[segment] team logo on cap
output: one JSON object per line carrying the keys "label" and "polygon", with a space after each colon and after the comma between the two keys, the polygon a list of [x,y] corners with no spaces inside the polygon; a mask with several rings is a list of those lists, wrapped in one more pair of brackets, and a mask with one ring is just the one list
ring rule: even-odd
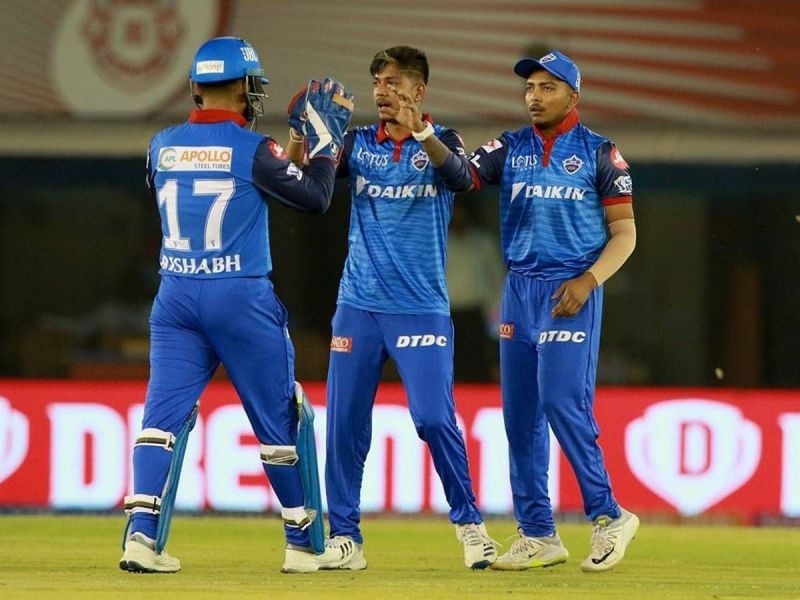
{"label": "team logo on cap", "polygon": [[427,167],[429,163],[429,158],[427,154],[424,150],[420,150],[411,157],[411,162],[415,169],[419,171],[423,171]]}
{"label": "team logo on cap", "polygon": [[538,61],[540,64],[543,63],[551,62],[557,60],[557,57],[553,54],[551,53],[544,56]]}
{"label": "team logo on cap", "polygon": [[583,162],[577,155],[573,154],[573,155],[561,162],[565,170],[568,174],[573,175],[582,168]]}

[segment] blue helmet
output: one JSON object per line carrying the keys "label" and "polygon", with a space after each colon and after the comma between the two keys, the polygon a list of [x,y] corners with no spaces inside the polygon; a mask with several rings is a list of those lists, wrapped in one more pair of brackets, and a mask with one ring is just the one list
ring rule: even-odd
{"label": "blue helmet", "polygon": [[248,42],[241,38],[230,36],[211,39],[202,44],[197,51],[189,74],[190,80],[196,83],[216,83],[251,77],[258,77],[263,85],[268,83],[256,52]]}
{"label": "blue helmet", "polygon": [[189,75],[191,92],[196,104],[202,107],[202,98],[195,88],[195,84],[215,84],[242,79],[246,80],[248,106],[243,116],[254,126],[255,118],[264,114],[263,103],[268,96],[264,91],[263,85],[270,83],[265,76],[257,54],[253,47],[242,38],[228,36],[214,38],[203,43],[197,51],[191,67]]}

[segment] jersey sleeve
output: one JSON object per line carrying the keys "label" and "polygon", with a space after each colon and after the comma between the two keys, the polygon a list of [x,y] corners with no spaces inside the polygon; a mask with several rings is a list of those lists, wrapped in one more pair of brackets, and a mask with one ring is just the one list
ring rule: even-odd
{"label": "jersey sleeve", "polygon": [[265,137],[259,145],[254,156],[252,177],[253,183],[263,194],[273,197],[283,204],[300,212],[315,213],[324,213],[329,207],[335,180],[335,166],[333,162],[323,157],[311,160],[311,164],[303,169],[288,160],[284,149],[273,139]]}
{"label": "jersey sleeve", "polygon": [[151,160],[152,142],[148,149],[146,159],[146,175],[145,182],[146,186],[151,198],[156,199],[156,194],[154,178],[155,174],[152,168]]}
{"label": "jersey sleeve", "polygon": [[604,206],[632,202],[632,181],[629,171],[629,166],[622,156],[617,147],[610,141],[606,141],[597,148],[597,161],[596,182],[598,194]]}
{"label": "jersey sleeve", "polygon": [[505,135],[502,135],[497,138],[490,140],[472,153],[469,158],[470,165],[472,173],[472,182],[474,189],[479,190],[485,185],[498,185],[501,180],[508,151],[508,141]]}
{"label": "jersey sleeve", "polygon": [[343,144],[342,155],[338,163],[336,171],[336,178],[345,178],[349,176],[349,161],[355,142],[355,134],[352,130],[345,133]]}
{"label": "jersey sleeve", "polygon": [[472,175],[469,162],[464,147],[463,141],[457,131],[450,129],[444,129],[437,138],[451,151],[443,163],[435,168],[438,174],[450,190],[454,192],[463,192],[468,190],[472,183]]}

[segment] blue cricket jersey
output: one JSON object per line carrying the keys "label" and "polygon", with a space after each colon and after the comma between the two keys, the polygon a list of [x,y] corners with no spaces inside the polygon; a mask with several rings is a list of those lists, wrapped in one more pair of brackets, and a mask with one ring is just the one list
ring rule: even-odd
{"label": "blue cricket jersey", "polygon": [[329,205],[335,177],[334,163],[325,157],[313,160],[305,173],[287,159],[284,149],[271,138],[248,130],[244,119],[236,113],[219,110],[194,110],[186,123],[163,130],[153,137],[148,154],[148,185],[158,204],[163,236],[160,260],[160,274],[197,278],[250,277],[268,276],[272,269],[269,244],[267,195],[293,208],[305,212],[324,212]]}
{"label": "blue cricket jersey", "polygon": [[578,112],[573,110],[559,126],[552,138],[543,138],[534,127],[525,127],[514,132],[506,132],[475,151],[470,158],[472,164],[474,184],[477,189],[486,184],[500,184],[501,245],[504,260],[511,271],[544,280],[566,279],[580,275],[595,263],[608,239],[604,206],[632,201],[632,185],[627,164],[613,143],[579,123]]}
{"label": "blue cricket jersey", "polygon": [[[337,304],[374,312],[400,314],[450,314],[446,282],[447,232],[452,210],[454,192],[431,163],[421,143],[410,136],[400,141],[392,140],[382,123],[352,130],[345,135],[343,159],[337,176],[349,176],[352,192],[352,203],[348,241],[349,249],[340,285]],[[435,125],[435,134],[463,163],[467,186],[470,182],[463,142],[454,130]]]}

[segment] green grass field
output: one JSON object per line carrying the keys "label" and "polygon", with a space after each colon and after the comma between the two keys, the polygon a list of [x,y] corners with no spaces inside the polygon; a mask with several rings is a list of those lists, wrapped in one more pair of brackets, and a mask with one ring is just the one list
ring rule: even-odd
{"label": "green grass field", "polygon": [[[650,525],[645,520],[624,561],[613,572],[592,575],[580,572],[579,564],[588,550],[589,525],[564,524],[558,531],[572,554],[567,564],[549,569],[523,572],[470,571],[463,566],[461,552],[451,525],[443,518],[417,519],[369,518],[363,523],[368,570],[360,572],[323,572],[305,575],[280,574],[284,548],[277,518],[177,517],[174,522],[168,551],[182,559],[183,571],[169,575],[130,574],[117,569],[123,516],[20,516],[0,515],[0,598],[212,598],[371,598],[506,598],[510,595],[549,598],[681,598],[800,598],[800,529]],[[488,521],[490,533],[508,548],[505,538],[513,533],[514,524],[504,519]]]}

